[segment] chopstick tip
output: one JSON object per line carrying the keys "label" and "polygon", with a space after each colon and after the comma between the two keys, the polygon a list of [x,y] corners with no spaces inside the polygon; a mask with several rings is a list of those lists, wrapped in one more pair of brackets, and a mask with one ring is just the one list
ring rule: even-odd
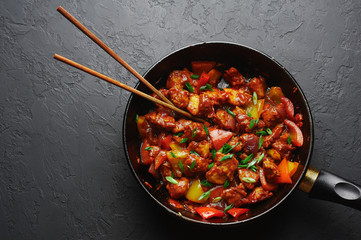
{"label": "chopstick tip", "polygon": [[58,54],[55,53],[53,57],[54,59],[61,60],[62,56]]}

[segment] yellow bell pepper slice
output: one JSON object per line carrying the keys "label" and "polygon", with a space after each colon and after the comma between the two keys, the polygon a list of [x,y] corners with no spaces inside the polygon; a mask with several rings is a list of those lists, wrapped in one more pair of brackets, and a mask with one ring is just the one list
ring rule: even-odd
{"label": "yellow bell pepper slice", "polygon": [[298,166],[299,166],[299,162],[294,162],[288,161],[289,174],[291,178],[297,170]]}
{"label": "yellow bell pepper slice", "polygon": [[204,192],[203,190],[199,179],[197,179],[193,181],[185,197],[189,200],[193,202],[200,203],[204,203],[206,202],[208,198],[204,198],[200,200],[199,199]]}
{"label": "yellow bell pepper slice", "polygon": [[253,118],[257,120],[260,116],[263,110],[265,100],[263,99],[259,99],[255,105],[252,100],[246,107],[246,111],[250,113],[252,117]]}

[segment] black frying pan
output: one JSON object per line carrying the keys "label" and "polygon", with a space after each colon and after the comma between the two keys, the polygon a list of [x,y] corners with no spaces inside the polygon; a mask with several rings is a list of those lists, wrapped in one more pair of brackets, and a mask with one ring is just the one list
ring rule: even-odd
{"label": "black frying pan", "polygon": [[[168,76],[171,71],[190,67],[191,61],[200,60],[214,61],[225,64],[228,68],[235,67],[242,73],[248,73],[254,76],[261,74],[267,76],[267,86],[280,86],[286,97],[290,99],[299,110],[295,110],[304,116],[304,125],[302,129],[304,140],[304,144],[296,153],[300,161],[299,167],[293,178],[293,183],[282,186],[273,197],[255,206],[249,213],[236,220],[231,218],[225,219],[214,219],[204,220],[199,216],[185,211],[180,214],[167,203],[167,190],[163,188],[159,190],[148,187],[145,182],[156,185],[155,179],[147,172],[147,168],[138,164],[136,159],[140,157],[141,140],[138,136],[135,118],[136,114],[143,115],[154,107],[153,103],[133,94],[128,101],[123,126],[123,133],[124,145],[129,164],[136,178],[147,193],[163,208],[173,215],[188,221],[212,225],[231,225],[246,222],[259,217],[273,209],[277,206],[297,187],[312,197],[333,201],[361,210],[361,187],[325,171],[321,171],[309,166],[314,141],[312,116],[306,99],[300,87],[287,70],[271,57],[257,50],[238,44],[222,42],[211,42],[192,45],[176,51],[165,57],[151,67],[145,74],[145,78],[157,88],[163,87]],[[138,84],[136,88],[141,91],[151,94],[150,90],[143,84]]]}

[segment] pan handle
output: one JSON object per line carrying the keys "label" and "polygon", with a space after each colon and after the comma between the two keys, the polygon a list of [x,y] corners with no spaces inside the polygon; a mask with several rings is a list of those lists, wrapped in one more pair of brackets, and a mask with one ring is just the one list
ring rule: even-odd
{"label": "pan handle", "polygon": [[336,175],[323,170],[319,170],[313,167],[309,167],[306,173],[299,186],[299,189],[309,194],[310,197],[339,203],[353,208],[361,211],[361,187]]}

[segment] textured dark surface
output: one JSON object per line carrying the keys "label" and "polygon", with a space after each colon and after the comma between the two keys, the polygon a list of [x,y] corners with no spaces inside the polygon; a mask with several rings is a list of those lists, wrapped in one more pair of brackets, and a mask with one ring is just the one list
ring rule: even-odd
{"label": "textured dark surface", "polygon": [[0,6],[0,239],[189,239],[199,233],[203,239],[251,235],[276,239],[361,239],[361,212],[335,204],[311,199],[304,193],[296,191],[270,215],[250,225],[229,229],[210,229],[187,224],[167,215],[152,202],[133,177],[125,158],[122,140],[122,120],[129,93],[80,72],[52,59],[54,53],[61,54],[134,86],[138,81],[57,12],[56,8],[61,4],[93,31],[137,70],[142,73],[161,57],[178,48],[197,42],[215,40],[224,40],[248,45],[273,56],[291,72],[304,91],[311,107],[315,124],[315,141],[312,165],[335,173],[361,185],[361,80],[361,1],[138,1],[77,1],[73,3],[34,0],[24,1],[2,0]]}

